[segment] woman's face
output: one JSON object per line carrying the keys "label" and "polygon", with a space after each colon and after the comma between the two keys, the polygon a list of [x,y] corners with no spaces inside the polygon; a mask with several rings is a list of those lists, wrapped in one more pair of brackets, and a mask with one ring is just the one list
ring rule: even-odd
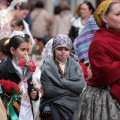
{"label": "woman's face", "polygon": [[16,17],[22,19],[23,19],[28,15],[29,11],[30,10],[24,9],[26,10],[18,10]]}
{"label": "woman's face", "polygon": [[28,55],[29,45],[29,43],[25,42],[23,42],[23,44],[22,42],[16,50],[12,47],[11,46],[10,50],[13,56],[13,60],[15,58],[17,58],[18,60],[21,59],[26,55]]}
{"label": "woman's face", "polygon": [[114,29],[119,32],[120,32],[120,3],[116,4],[114,4],[111,9],[111,10],[107,15],[103,17],[103,21],[109,26],[107,27],[110,27]]}
{"label": "woman's face", "polygon": [[56,49],[55,50],[55,55],[56,59],[63,63],[65,63],[68,58],[70,55],[70,50],[64,47],[60,47]]}
{"label": "woman's face", "polygon": [[88,5],[84,4],[82,4],[80,8],[80,11],[79,11],[82,18],[88,18],[91,14],[92,11],[90,10],[89,9]]}

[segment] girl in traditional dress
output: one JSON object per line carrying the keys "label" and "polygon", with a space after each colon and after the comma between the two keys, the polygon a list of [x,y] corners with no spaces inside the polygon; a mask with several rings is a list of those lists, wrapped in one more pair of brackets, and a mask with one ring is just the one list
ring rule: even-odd
{"label": "girl in traditional dress", "polygon": [[[20,35],[16,35],[11,38],[10,39],[6,44],[8,44],[9,45],[8,54],[9,52],[7,60],[1,63],[0,66],[0,80],[3,79],[12,81],[18,84],[23,91],[23,95],[27,97],[26,98],[24,97],[23,96],[20,102],[21,106],[20,105],[20,110],[18,114],[18,119],[21,120],[33,120],[33,116],[32,109],[31,100],[37,100],[39,98],[37,90],[34,88],[31,82],[31,78],[28,79],[30,80],[21,80],[22,72],[21,66],[20,68],[17,63],[17,62],[25,56],[23,55],[28,55],[29,45],[29,40],[26,34],[22,34]],[[23,89],[23,85],[22,87],[21,83],[24,83],[24,91]],[[14,120],[13,118],[10,119]]]}
{"label": "girl in traditional dress", "polygon": [[43,94],[40,107],[41,114],[41,118],[42,120],[46,120],[46,116],[47,117],[51,114],[53,120],[67,120],[74,111],[77,106],[77,103],[79,99],[79,96],[85,86],[85,82],[83,74],[82,69],[78,63],[72,58],[70,56],[70,51],[72,47],[72,42],[68,35],[62,34],[58,34],[53,40],[52,49],[53,53],[53,57],[48,58],[45,62],[42,67],[41,80],[42,85],[43,89]]}

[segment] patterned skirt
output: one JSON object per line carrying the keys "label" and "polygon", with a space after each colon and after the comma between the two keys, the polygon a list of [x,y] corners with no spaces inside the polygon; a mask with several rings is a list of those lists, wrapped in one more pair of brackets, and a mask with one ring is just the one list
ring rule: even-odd
{"label": "patterned skirt", "polygon": [[110,91],[108,87],[104,87],[100,88],[96,87],[87,86],[84,90],[80,97],[80,102],[79,100],[78,106],[74,114],[74,116],[73,120],[120,120],[120,103],[113,98],[113,97],[110,93]]}

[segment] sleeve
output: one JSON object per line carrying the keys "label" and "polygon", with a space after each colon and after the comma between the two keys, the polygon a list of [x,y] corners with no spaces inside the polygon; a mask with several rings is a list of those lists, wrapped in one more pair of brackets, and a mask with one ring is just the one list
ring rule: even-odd
{"label": "sleeve", "polygon": [[[32,81],[32,76],[28,81],[28,93],[29,95],[31,100],[37,101],[39,98],[39,91],[36,89],[31,81]],[[30,95],[32,89],[34,89],[37,93],[37,95],[35,99],[32,99]]]}

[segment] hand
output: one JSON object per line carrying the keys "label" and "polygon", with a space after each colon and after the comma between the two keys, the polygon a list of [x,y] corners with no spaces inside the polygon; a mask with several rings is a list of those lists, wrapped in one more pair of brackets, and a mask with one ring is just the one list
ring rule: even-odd
{"label": "hand", "polygon": [[37,92],[33,89],[32,88],[30,95],[31,98],[34,99],[36,98],[37,94]]}
{"label": "hand", "polygon": [[88,69],[88,78],[92,78],[93,75],[92,74],[91,68],[89,66]]}
{"label": "hand", "polygon": [[46,105],[43,110],[42,114],[45,116],[51,114],[51,109],[49,105]]}

